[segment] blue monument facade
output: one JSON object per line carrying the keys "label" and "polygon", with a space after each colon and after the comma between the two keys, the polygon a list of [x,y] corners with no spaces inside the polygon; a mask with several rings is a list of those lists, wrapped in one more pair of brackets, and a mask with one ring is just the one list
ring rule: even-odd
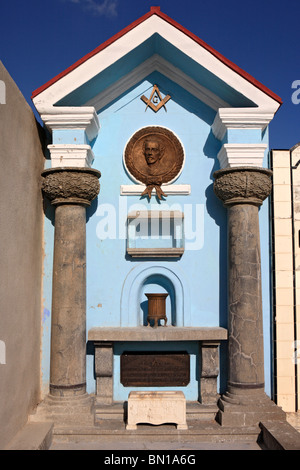
{"label": "blue monument facade", "polygon": [[[268,168],[268,125],[281,103],[280,98],[187,30],[160,11],[159,7],[152,7],[150,11],[83,59],[33,93],[33,101],[51,135],[47,169],[92,168],[101,172],[99,194],[86,209],[86,393],[100,395],[94,352],[107,341],[110,345],[110,390],[104,392],[112,403],[126,401],[132,390],[182,390],[187,401],[199,401],[206,386],[201,379],[204,359],[203,347],[217,346],[218,370],[210,375],[216,383],[216,394],[226,392],[228,368],[228,251],[227,209],[214,192],[214,174],[217,170],[247,168]],[[125,148],[138,132],[149,128],[166,129],[183,148],[183,162],[175,177],[160,187],[164,195],[160,198],[154,187],[145,195],[146,185],[133,175],[125,160]],[[171,352],[186,351],[190,358],[190,379],[187,385],[132,386],[121,383],[121,357],[127,352],[146,353]],[[272,396],[272,363],[269,206],[267,200],[259,206],[259,222],[264,362],[264,390],[268,396]],[[55,235],[55,209],[48,201],[45,212],[44,231],[44,263],[43,296],[44,302],[42,360],[43,392],[47,395],[51,381],[51,335],[53,276],[53,251]],[[161,324],[156,329],[147,325],[148,293],[165,293],[167,325]]]}

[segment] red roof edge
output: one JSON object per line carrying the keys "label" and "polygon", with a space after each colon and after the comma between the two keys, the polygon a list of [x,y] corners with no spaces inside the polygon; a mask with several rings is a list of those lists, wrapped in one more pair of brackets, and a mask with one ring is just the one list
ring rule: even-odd
{"label": "red roof edge", "polygon": [[119,32],[103,43],[69,67],[59,74],[54,77],[43,85],[34,91],[33,92],[31,98],[33,98],[49,87],[54,83],[72,71],[86,61],[110,45],[118,39],[127,33],[146,20],[154,14],[160,11],[160,7],[151,7],[151,10],[147,13],[129,25]]}
{"label": "red roof edge", "polygon": [[159,6],[152,6],[149,12],[133,22],[122,30],[103,43],[86,55],[72,65],[43,85],[32,92],[32,99],[63,77],[72,71],[90,58],[98,53],[107,47],[140,24],[155,14],[185,34],[212,54],[222,62],[252,84],[279,103],[281,105],[283,100],[276,94],[238,66],[218,52],[198,37],[161,11]]}

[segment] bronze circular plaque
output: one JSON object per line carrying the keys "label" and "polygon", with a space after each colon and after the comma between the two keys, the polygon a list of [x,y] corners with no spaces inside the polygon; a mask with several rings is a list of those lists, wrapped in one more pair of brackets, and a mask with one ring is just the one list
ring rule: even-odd
{"label": "bronze circular plaque", "polygon": [[177,137],[168,129],[156,126],[141,129],[134,134],[126,146],[124,154],[124,163],[130,175],[138,182],[146,185],[146,190],[141,194],[146,194],[151,198],[152,189],[155,189],[158,197],[165,195],[160,188],[161,185],[173,181],[179,174],[183,167],[184,161],[184,151],[182,145]]}

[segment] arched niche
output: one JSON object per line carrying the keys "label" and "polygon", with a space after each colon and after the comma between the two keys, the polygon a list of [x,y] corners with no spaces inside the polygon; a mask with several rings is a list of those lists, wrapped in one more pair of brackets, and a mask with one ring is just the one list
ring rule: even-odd
{"label": "arched niche", "polygon": [[167,309],[168,325],[179,326],[190,326],[190,300],[188,283],[183,274],[176,268],[176,272],[167,267],[159,265],[153,265],[153,263],[142,263],[131,270],[124,281],[121,298],[120,321],[121,326],[141,326],[145,324],[146,311],[147,307],[145,303],[146,299],[145,292],[165,292],[169,294],[166,305]]}

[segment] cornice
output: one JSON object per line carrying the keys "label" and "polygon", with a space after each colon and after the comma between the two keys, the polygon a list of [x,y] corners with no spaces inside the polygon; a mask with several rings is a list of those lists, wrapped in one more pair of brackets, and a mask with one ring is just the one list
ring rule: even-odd
{"label": "cornice", "polygon": [[49,130],[68,129],[81,129],[85,130],[87,136],[90,141],[96,137],[99,131],[100,126],[97,114],[93,107],[56,107],[49,107],[40,108],[40,112],[41,118]]}
{"label": "cornice", "polygon": [[222,140],[224,137],[228,129],[259,129],[262,131],[267,127],[274,116],[274,111],[262,108],[220,108],[217,113],[212,126],[212,131],[217,139]]}

